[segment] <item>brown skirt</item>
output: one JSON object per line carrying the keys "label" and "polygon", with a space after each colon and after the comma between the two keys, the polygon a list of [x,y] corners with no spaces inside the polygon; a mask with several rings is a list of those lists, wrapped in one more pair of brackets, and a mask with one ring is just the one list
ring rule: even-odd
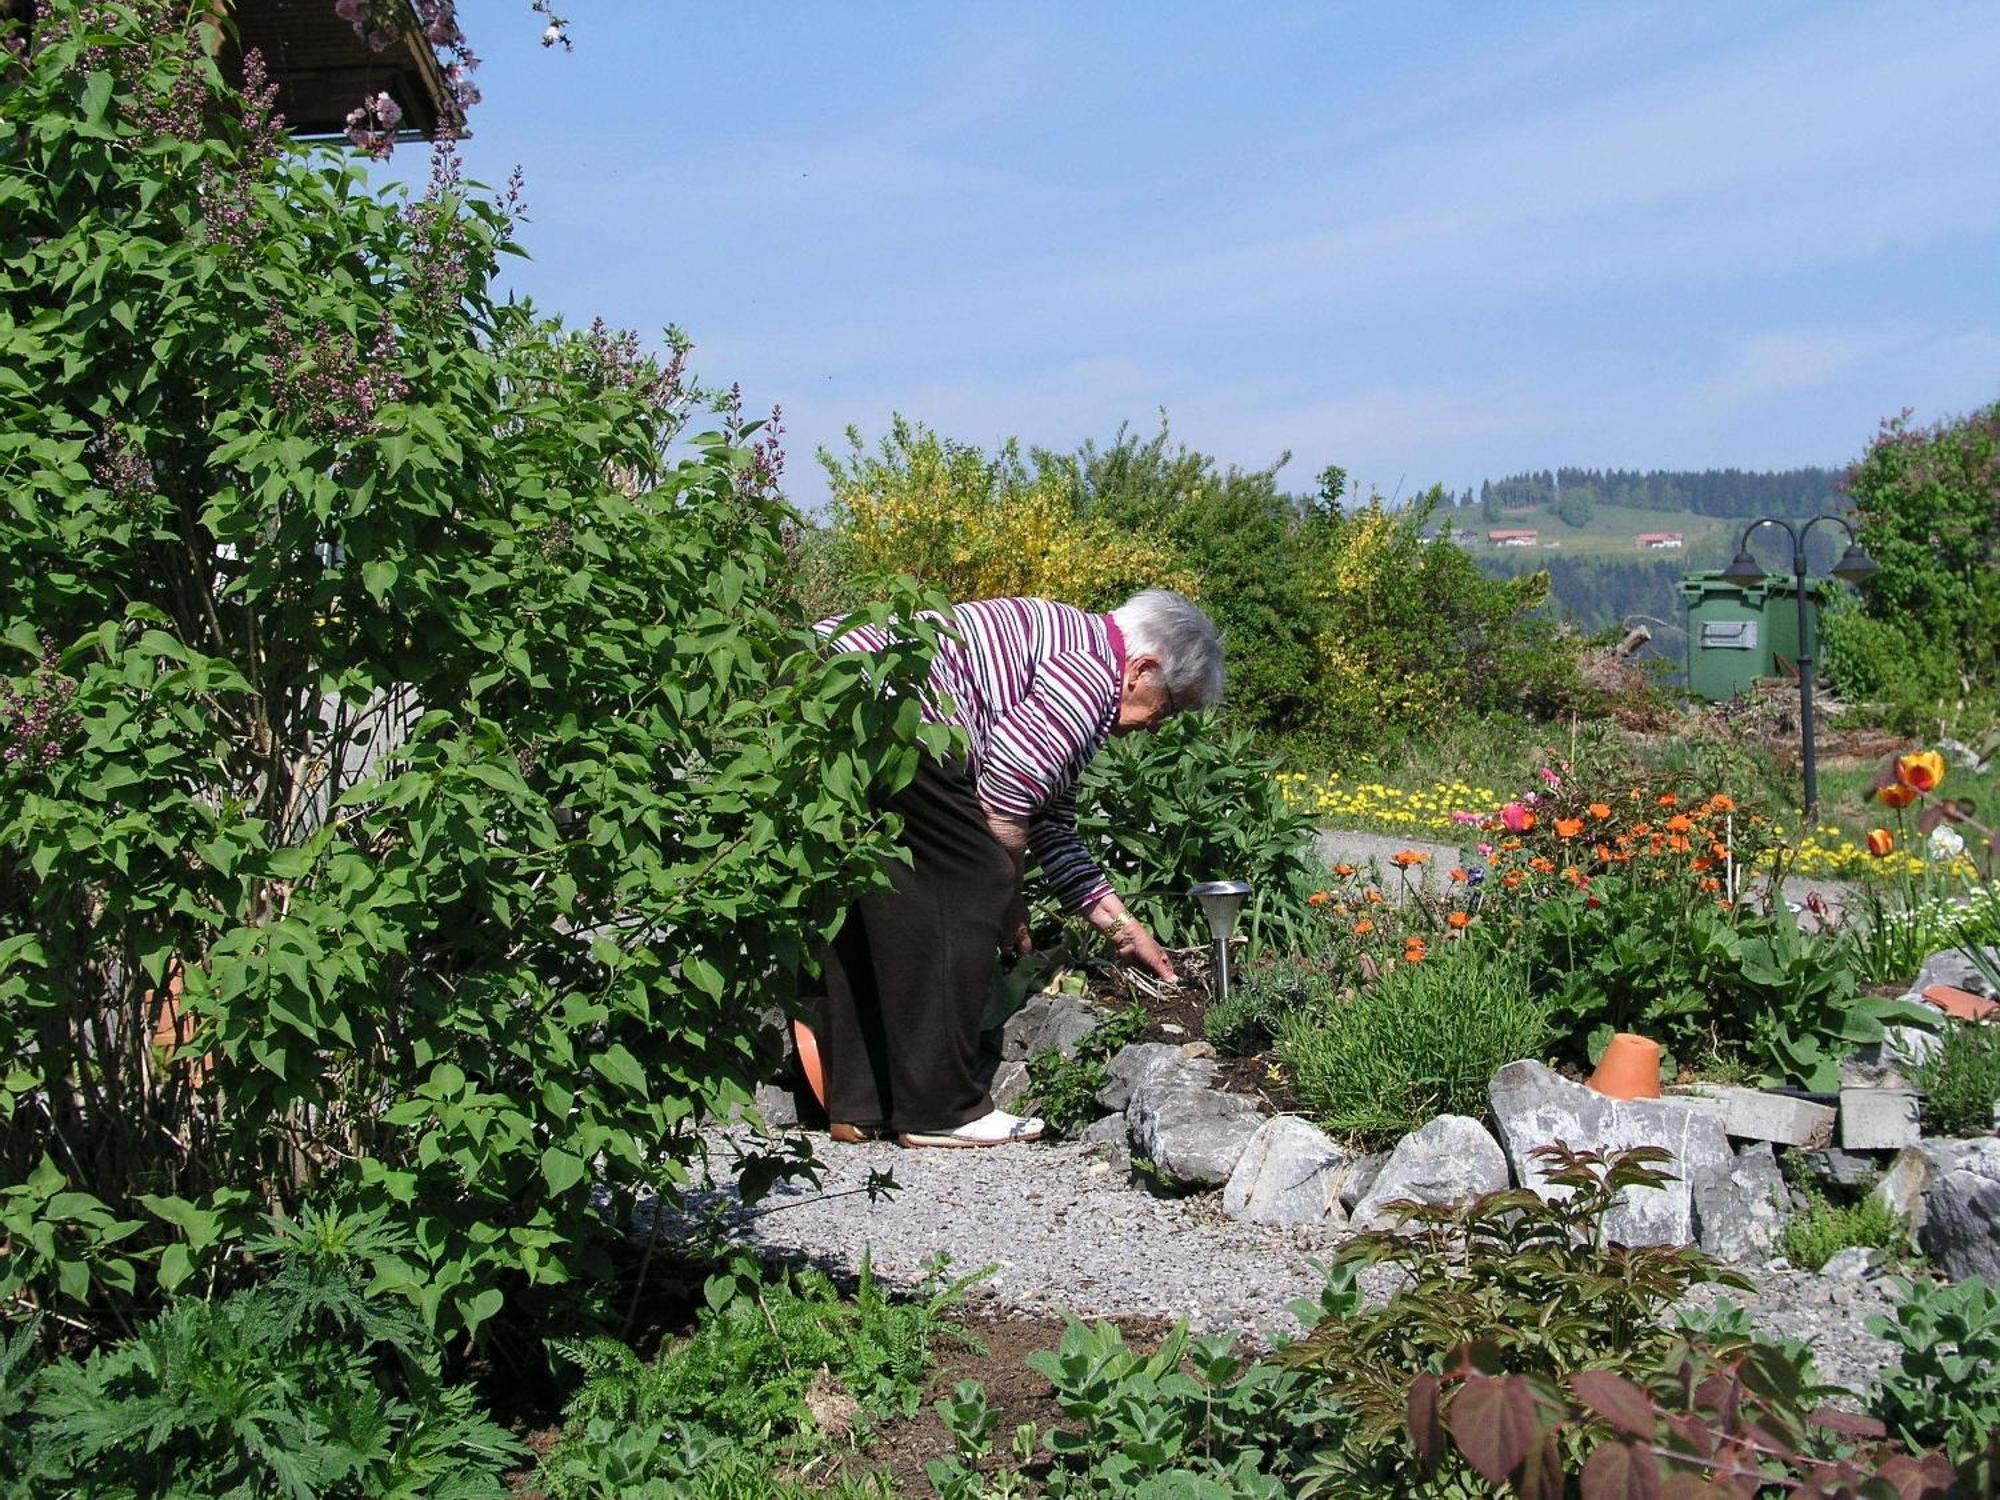
{"label": "brown skirt", "polygon": [[892,860],[884,866],[891,884],[858,900],[823,959],[823,994],[811,1001],[831,1120],[908,1132],[943,1132],[989,1113],[993,1103],[978,1076],[980,1022],[990,991],[994,961],[1015,887],[1012,860],[991,833],[965,766],[926,761],[909,787],[886,801],[902,818],[910,865]]}

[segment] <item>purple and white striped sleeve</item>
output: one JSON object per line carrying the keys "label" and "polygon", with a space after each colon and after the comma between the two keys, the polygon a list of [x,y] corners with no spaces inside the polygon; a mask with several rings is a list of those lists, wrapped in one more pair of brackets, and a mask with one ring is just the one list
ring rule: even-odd
{"label": "purple and white striped sleeve", "polygon": [[1101,868],[1089,855],[1075,827],[1076,809],[1074,785],[1057,795],[1030,824],[1029,851],[1057,900],[1071,911],[1086,908],[1113,891],[1112,885]]}
{"label": "purple and white striped sleeve", "polygon": [[1118,686],[1107,663],[1088,653],[1072,652],[1050,656],[1036,665],[1032,689],[994,720],[985,742],[978,773],[978,790],[982,803],[994,812],[1032,819],[1072,785],[1082,766],[1096,750],[1106,732]]}

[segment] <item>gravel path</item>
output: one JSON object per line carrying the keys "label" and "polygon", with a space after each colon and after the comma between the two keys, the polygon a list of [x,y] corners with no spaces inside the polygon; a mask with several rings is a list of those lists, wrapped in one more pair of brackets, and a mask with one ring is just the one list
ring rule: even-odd
{"label": "gravel path", "polygon": [[[886,1142],[840,1147],[816,1137],[824,1167],[822,1188],[784,1187],[735,1227],[741,1241],[774,1254],[804,1257],[852,1274],[866,1246],[885,1281],[907,1288],[922,1279],[927,1261],[943,1251],[961,1273],[989,1264],[998,1268],[984,1288],[1003,1305],[1039,1313],[1186,1318],[1198,1332],[1234,1332],[1266,1343],[1273,1332],[1298,1332],[1284,1305],[1293,1298],[1316,1296],[1323,1279],[1309,1263],[1342,1242],[1338,1230],[1253,1228],[1222,1217],[1217,1194],[1163,1200],[1133,1188],[1081,1145],[1059,1145],[972,1151],[906,1151]],[[1886,1346],[1865,1331],[1866,1316],[1890,1306],[1882,1281],[1838,1282],[1800,1272],[1758,1270],[1755,1296],[1734,1295],[1770,1335],[1810,1340],[1824,1377],[1858,1392],[1866,1389],[1888,1359]],[[871,1171],[892,1173],[898,1190],[872,1202],[864,1190]],[[1389,1281],[1363,1279],[1377,1295],[1386,1295]],[[715,1182],[726,1191],[727,1173],[718,1167]]]}

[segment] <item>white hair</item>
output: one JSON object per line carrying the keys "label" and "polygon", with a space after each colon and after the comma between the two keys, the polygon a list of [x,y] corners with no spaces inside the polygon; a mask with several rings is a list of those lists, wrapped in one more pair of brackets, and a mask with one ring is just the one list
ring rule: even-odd
{"label": "white hair", "polygon": [[1128,656],[1150,656],[1158,660],[1167,685],[1176,700],[1186,708],[1213,706],[1221,701],[1223,693],[1223,649],[1215,627],[1206,614],[1185,596],[1173,590],[1154,588],[1141,591],[1111,613],[1125,640]]}

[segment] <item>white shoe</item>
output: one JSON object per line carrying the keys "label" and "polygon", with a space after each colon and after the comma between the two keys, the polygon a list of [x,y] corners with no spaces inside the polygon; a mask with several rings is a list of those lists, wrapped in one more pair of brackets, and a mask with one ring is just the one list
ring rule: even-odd
{"label": "white shoe", "polygon": [[905,1147],[978,1148],[1035,1141],[1044,1133],[1044,1122],[1038,1117],[1021,1117],[996,1109],[984,1116],[947,1132],[901,1133],[899,1139]]}

